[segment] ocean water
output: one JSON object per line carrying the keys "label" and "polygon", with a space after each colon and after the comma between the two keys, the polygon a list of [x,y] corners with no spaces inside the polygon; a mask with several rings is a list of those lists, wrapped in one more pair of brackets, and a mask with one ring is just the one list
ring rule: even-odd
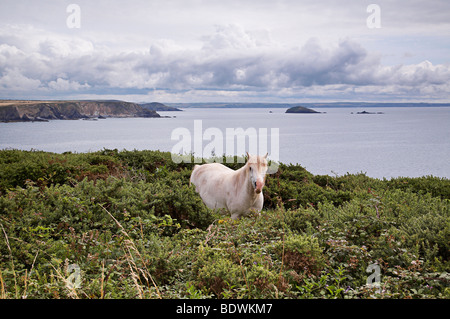
{"label": "ocean water", "polygon": [[[367,108],[366,111],[384,113],[364,115],[355,113],[363,110],[355,108],[317,108],[323,114],[286,114],[284,109],[277,108],[269,109],[186,109],[182,112],[158,112],[172,118],[147,118],[109,119],[94,121],[77,120],[71,121],[56,120],[47,122],[0,123],[0,149],[41,150],[60,153],[67,151],[78,152],[96,151],[105,148],[112,149],[177,151],[177,143],[183,140],[187,143],[190,137],[191,150],[210,151],[208,145],[213,141],[222,145],[223,153],[232,154],[237,152],[237,138],[234,149],[227,148],[226,137],[227,129],[243,128],[247,133],[256,132],[258,143],[266,141],[269,157],[284,163],[298,163],[314,174],[343,175],[347,173],[365,173],[369,176],[379,178],[388,178],[402,176],[415,177],[429,175],[450,178],[450,108],[442,107],[391,107],[387,108]],[[217,134],[213,140],[207,139],[207,130],[221,133],[223,142]],[[186,132],[188,136],[172,138],[174,132]],[[245,140],[247,150],[252,138],[247,136]],[[209,152],[203,156],[209,158]],[[267,137],[263,134],[267,130]]]}

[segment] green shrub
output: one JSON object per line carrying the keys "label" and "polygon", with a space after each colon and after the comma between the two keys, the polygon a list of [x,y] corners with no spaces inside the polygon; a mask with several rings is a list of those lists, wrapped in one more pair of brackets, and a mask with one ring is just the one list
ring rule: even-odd
{"label": "green shrub", "polygon": [[322,255],[323,250],[320,246],[317,238],[306,235],[289,235],[283,242],[275,244],[275,249],[282,258],[283,263],[287,268],[295,270],[297,273],[318,274],[323,268],[325,264],[325,259],[323,253]]}
{"label": "green shrub", "polygon": [[[449,216],[449,179],[429,177],[382,180],[370,178],[363,174],[339,176],[312,175],[299,165],[281,165],[278,173],[267,176],[263,211],[237,221],[208,209],[188,181],[194,164],[174,164],[170,153],[154,151],[122,151],[105,149],[99,152],[54,154],[45,152],[9,150],[0,151],[0,298],[292,298],[450,298],[449,279]],[[377,263],[381,270],[381,292],[366,286],[367,266]],[[78,265],[81,271],[82,283],[80,288],[69,289],[66,284],[71,263]],[[225,164],[234,169],[239,168],[242,163]]]}
{"label": "green shrub", "polygon": [[245,281],[240,266],[227,256],[227,253],[210,249],[212,248],[200,246],[198,256],[193,266],[193,272],[198,283],[198,288],[207,290],[208,292],[212,293],[219,298],[223,296],[224,291],[229,291],[238,288],[244,287]]}

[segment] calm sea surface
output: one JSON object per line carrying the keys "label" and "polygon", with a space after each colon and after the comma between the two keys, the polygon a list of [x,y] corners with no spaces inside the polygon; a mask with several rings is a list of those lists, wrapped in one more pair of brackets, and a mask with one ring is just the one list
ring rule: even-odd
{"label": "calm sea surface", "polygon": [[[414,177],[428,175],[450,178],[450,108],[443,107],[429,108],[402,108],[366,108],[371,112],[381,112],[385,114],[357,115],[363,109],[351,108],[316,108],[325,114],[286,114],[284,109],[186,109],[182,112],[158,112],[163,115],[176,118],[155,118],[111,119],[92,121],[79,120],[73,121],[54,120],[49,122],[21,123],[0,123],[0,149],[10,148],[28,150],[33,149],[61,153],[66,151],[83,152],[100,150],[104,148],[113,149],[141,150],[146,149],[168,151],[172,151],[178,140],[171,140],[173,129],[185,128],[190,132],[192,141],[196,138],[202,140],[202,148],[206,147],[210,142],[194,131],[194,120],[201,120],[202,132],[209,128],[218,128],[226,137],[226,128],[254,128],[258,133],[260,128],[267,129],[267,141],[269,154],[279,151],[278,159],[284,163],[298,163],[314,174],[340,175],[363,172],[372,177],[383,178],[403,176]],[[278,148],[270,142],[272,129],[279,129]],[[223,150],[226,151],[226,142],[223,140]]]}

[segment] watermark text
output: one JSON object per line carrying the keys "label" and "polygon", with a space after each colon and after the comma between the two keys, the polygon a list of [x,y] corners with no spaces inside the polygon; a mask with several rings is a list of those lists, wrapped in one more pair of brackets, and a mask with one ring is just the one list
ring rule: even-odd
{"label": "watermark text", "polygon": [[[203,130],[203,124],[202,120],[194,120],[194,126],[192,130],[184,127],[180,127],[173,130],[171,134],[171,140],[176,142],[172,149],[172,160],[176,163],[201,163],[203,159],[207,162],[213,162],[222,163],[225,154],[225,163],[232,163],[236,160],[238,163],[245,163],[245,158],[239,157],[247,152],[254,155],[258,154],[263,156],[267,154],[270,161],[267,173],[270,174],[274,173],[278,170],[279,154],[279,128],[260,128],[249,127],[245,129],[241,127],[235,128],[226,128],[225,131],[215,127],[209,127]],[[239,155],[236,159],[232,155]]]}

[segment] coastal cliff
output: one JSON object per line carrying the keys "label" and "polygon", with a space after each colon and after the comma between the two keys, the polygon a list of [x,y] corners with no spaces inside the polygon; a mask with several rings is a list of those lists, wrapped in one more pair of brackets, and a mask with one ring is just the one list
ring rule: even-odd
{"label": "coastal cliff", "polygon": [[84,101],[26,101],[4,100],[0,102],[0,121],[5,122],[30,121],[41,121],[57,119],[68,120],[115,117],[116,118],[143,117],[161,117],[156,111],[145,109],[135,103],[114,100],[108,101],[82,100]]}

